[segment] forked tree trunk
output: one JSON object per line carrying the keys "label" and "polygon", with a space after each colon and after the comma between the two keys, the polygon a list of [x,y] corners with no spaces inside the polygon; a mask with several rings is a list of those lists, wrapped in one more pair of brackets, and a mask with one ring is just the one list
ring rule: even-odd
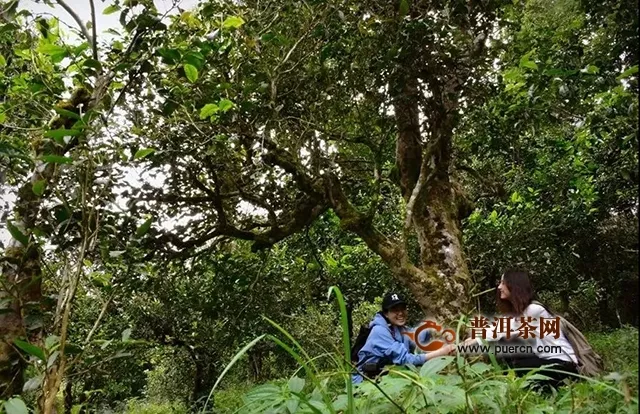
{"label": "forked tree trunk", "polygon": [[468,311],[470,303],[469,292],[470,276],[463,252],[459,210],[460,196],[450,177],[449,172],[452,132],[456,122],[452,104],[443,100],[437,111],[437,115],[431,123],[428,140],[423,138],[419,117],[420,92],[415,77],[403,80],[401,93],[397,96],[394,104],[398,131],[396,158],[402,193],[408,208],[412,208],[410,228],[417,238],[419,246],[419,262],[415,264],[419,270],[404,266],[395,269],[394,275],[409,288],[424,312],[430,316],[437,316],[442,321],[452,322],[461,314]]}

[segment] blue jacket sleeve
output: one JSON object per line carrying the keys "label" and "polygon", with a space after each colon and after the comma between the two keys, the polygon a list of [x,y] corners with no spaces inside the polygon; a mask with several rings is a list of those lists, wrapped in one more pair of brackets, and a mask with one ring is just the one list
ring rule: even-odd
{"label": "blue jacket sleeve", "polygon": [[374,326],[370,334],[371,344],[374,352],[385,357],[390,358],[395,365],[406,365],[404,364],[420,365],[424,363],[425,359],[424,355],[419,355],[411,354],[403,342],[395,341],[389,330],[385,327],[377,325],[379,326]]}

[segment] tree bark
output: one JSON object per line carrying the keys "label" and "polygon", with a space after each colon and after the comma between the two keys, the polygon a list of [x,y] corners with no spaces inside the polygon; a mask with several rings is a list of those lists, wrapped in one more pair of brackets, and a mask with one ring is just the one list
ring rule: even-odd
{"label": "tree bark", "polygon": [[400,186],[407,205],[407,229],[416,235],[420,250],[418,266],[430,283],[412,280],[416,272],[396,271],[396,277],[409,287],[425,312],[430,315],[437,315],[445,321],[451,321],[468,310],[469,302],[468,296],[470,276],[462,248],[462,237],[459,213],[460,196],[450,177],[451,140],[456,119],[455,114],[455,102],[450,99],[452,82],[442,93],[434,93],[434,109],[430,117],[429,138],[423,142],[419,120],[419,103],[422,99],[416,78],[410,77],[403,80],[402,92],[395,100],[395,110],[398,135],[396,150],[396,160],[400,178]]}

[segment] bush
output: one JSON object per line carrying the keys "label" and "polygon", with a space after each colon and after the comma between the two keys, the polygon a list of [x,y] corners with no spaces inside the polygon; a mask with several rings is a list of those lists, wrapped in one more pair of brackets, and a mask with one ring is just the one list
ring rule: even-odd
{"label": "bush", "polygon": [[179,402],[171,402],[155,403],[136,399],[128,400],[125,413],[128,414],[187,414],[189,411],[183,403]]}
{"label": "bush", "polygon": [[638,362],[639,332],[637,328],[628,326],[611,332],[587,333],[586,335],[590,343],[596,352],[603,358],[606,370],[610,372],[615,372],[621,375],[627,381],[633,391],[637,394],[638,390]]}

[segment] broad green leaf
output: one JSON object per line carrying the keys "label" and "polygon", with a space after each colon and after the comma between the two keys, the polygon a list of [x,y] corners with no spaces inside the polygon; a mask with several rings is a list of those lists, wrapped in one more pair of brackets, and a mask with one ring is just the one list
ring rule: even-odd
{"label": "broad green leaf", "polygon": [[29,241],[28,237],[23,233],[21,231],[18,227],[14,226],[12,222],[11,221],[7,221],[7,228],[9,231],[12,237],[21,243],[22,245],[26,247],[28,245]]}
{"label": "broad green leaf", "polygon": [[51,349],[56,345],[58,344],[60,339],[58,336],[54,335],[49,335],[45,340],[45,346],[47,349]]}
{"label": "broad green leaf", "polygon": [[69,157],[54,155],[44,155],[43,157],[42,155],[42,160],[48,163],[63,164],[68,164],[73,162],[73,159]]}
{"label": "broad green leaf", "polygon": [[79,56],[83,52],[89,48],[89,46],[88,42],[84,42],[82,43],[73,49],[73,52],[75,56]]}
{"label": "broad green leaf", "polygon": [[207,104],[201,108],[200,115],[200,119],[205,119],[217,113],[220,109],[218,105],[214,104]]}
{"label": "broad green leaf", "polygon": [[36,390],[40,388],[42,384],[42,382],[44,378],[44,374],[40,374],[40,375],[30,378],[23,386],[23,392],[27,392]]}
{"label": "broad green leaf", "polygon": [[36,180],[32,185],[32,191],[38,196],[42,196],[44,192],[46,184],[46,180]]}
{"label": "broad green leaf", "polygon": [[77,113],[58,107],[53,107],[54,111],[61,115],[69,118],[74,119],[80,120],[82,118]]}
{"label": "broad green leaf", "polygon": [[4,403],[4,409],[6,412],[6,414],[28,414],[29,412],[24,402],[19,397],[15,397],[10,399]]}
{"label": "broad green leaf", "polygon": [[154,217],[149,217],[144,223],[137,228],[136,233],[136,237],[140,238],[141,237],[145,235],[149,230],[150,229],[153,218]]}
{"label": "broad green leaf", "polygon": [[305,383],[305,380],[296,376],[294,376],[289,380],[288,384],[289,390],[293,393],[297,393],[301,392],[304,387]]}
{"label": "broad green leaf", "polygon": [[43,44],[38,47],[37,50],[40,53],[45,54],[51,56],[64,56],[67,54],[67,50],[63,47],[58,45],[52,44],[46,43],[48,44]]}
{"label": "broad green leaf", "polygon": [[225,98],[224,98],[220,100],[218,105],[221,112],[226,112],[231,109],[235,106],[233,102],[232,101]]}
{"label": "broad green leaf", "polygon": [[620,74],[617,78],[617,80],[621,80],[631,76],[637,73],[638,71],[638,65],[636,65],[629,68]]}
{"label": "broad green leaf", "polygon": [[290,398],[292,399],[287,400],[285,404],[289,413],[294,413],[298,412],[299,400],[295,398]]}
{"label": "broad green leaf", "polygon": [[532,69],[538,69],[537,65],[534,61],[530,59],[530,57],[534,52],[535,51],[531,51],[521,57],[519,64],[520,67],[524,67]]}
{"label": "broad green leaf", "polygon": [[522,62],[521,60],[520,65],[522,67],[524,67],[532,69],[538,69],[538,67],[536,63],[533,61],[530,60]]}
{"label": "broad green leaf", "polygon": [[77,136],[83,133],[82,132],[81,130],[71,129],[67,129],[61,128],[63,129],[50,130],[45,132],[45,137],[48,137],[53,138],[57,140],[64,138],[66,136]]}
{"label": "broad green leaf", "polygon": [[65,354],[72,355],[76,355],[82,352],[82,348],[80,346],[70,343],[66,343],[64,347],[64,350]]}
{"label": "broad green leaf", "polygon": [[223,23],[222,27],[226,29],[231,28],[238,28],[242,26],[245,22],[241,17],[237,16],[230,16],[225,19]]}
{"label": "broad green leaf", "polygon": [[102,64],[98,61],[94,59],[90,58],[88,59],[86,59],[82,64],[83,67],[89,67],[97,70],[100,71],[102,70]]}
{"label": "broad green leaf", "polygon": [[197,81],[198,77],[198,71],[196,67],[190,64],[186,64],[182,67],[184,67],[184,71],[187,78],[191,83],[195,83]]}
{"label": "broad green leaf", "polygon": [[0,55],[0,67],[2,67],[6,66],[6,61],[4,57],[5,56]]}
{"label": "broad green leaf", "polygon": [[109,15],[116,12],[120,10],[120,8],[119,6],[114,4],[115,5],[111,5],[104,9],[103,14],[104,15]]}
{"label": "broad green leaf", "polygon": [[146,149],[141,149],[136,152],[134,156],[134,159],[139,159],[144,158],[155,152],[155,149],[151,148],[144,148]]}
{"label": "broad green leaf", "polygon": [[409,4],[408,0],[401,0],[399,7],[399,11],[400,17],[403,17],[407,15],[409,11]]}
{"label": "broad green leaf", "polygon": [[32,355],[38,358],[43,361],[46,361],[46,357],[42,349],[34,345],[24,341],[16,339],[13,343],[19,348],[28,354]]}
{"label": "broad green leaf", "polygon": [[422,377],[434,375],[440,372],[454,361],[455,357],[451,356],[443,356],[427,360],[427,362],[421,367],[420,374]]}
{"label": "broad green leaf", "polygon": [[181,55],[178,49],[159,48],[157,53],[164,59],[165,63],[171,64],[175,64],[181,60]]}

